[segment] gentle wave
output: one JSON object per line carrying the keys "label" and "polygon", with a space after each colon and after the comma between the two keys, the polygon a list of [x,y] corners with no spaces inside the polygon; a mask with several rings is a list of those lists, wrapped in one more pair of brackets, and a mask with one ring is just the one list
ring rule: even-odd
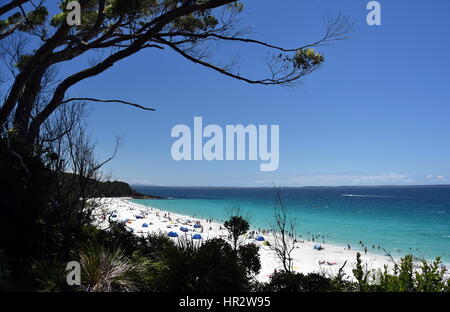
{"label": "gentle wave", "polygon": [[340,196],[345,197],[357,197],[374,198],[392,198],[395,196],[390,196],[374,195],[367,195],[351,194],[343,194]]}

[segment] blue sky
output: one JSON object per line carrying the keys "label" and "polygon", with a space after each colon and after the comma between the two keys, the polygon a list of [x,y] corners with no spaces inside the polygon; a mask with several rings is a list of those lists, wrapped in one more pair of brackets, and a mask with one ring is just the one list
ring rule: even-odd
{"label": "blue sky", "polygon": [[[88,118],[89,130],[96,142],[99,157],[104,158],[113,150],[115,134],[122,138],[121,148],[116,158],[106,166],[114,178],[132,183],[160,185],[258,186],[352,185],[409,184],[433,184],[450,183],[450,90],[449,86],[450,52],[449,25],[450,2],[446,0],[425,1],[381,0],[383,25],[369,27],[366,22],[366,0],[287,0],[279,1],[244,1],[246,8],[242,18],[242,27],[252,26],[252,37],[288,47],[300,46],[318,39],[324,31],[324,15],[341,13],[349,16],[355,24],[351,38],[321,49],[327,59],[324,67],[306,78],[296,90],[279,87],[255,86],[234,80],[189,62],[169,51],[148,50],[118,64],[100,76],[90,79],[71,89],[70,95],[122,99],[157,108],[157,112],[146,112],[117,104],[91,103],[91,113]],[[172,127],[178,124],[192,125],[194,116],[202,116],[205,124],[275,124],[280,125],[280,165],[276,172],[260,172],[260,161],[174,161],[169,151],[175,139],[170,136]],[[266,49],[242,48],[240,69],[254,76],[262,71]],[[223,46],[216,54],[225,60],[236,51]],[[80,68],[81,61],[63,69],[69,73]]]}

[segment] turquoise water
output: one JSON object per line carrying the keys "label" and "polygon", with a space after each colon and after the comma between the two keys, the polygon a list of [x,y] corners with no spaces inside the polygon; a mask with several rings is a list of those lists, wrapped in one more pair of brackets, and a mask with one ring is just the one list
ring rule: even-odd
{"label": "turquoise water", "polygon": [[[281,188],[282,198],[297,226],[297,232],[304,239],[312,239],[312,235],[321,235],[314,241],[344,245],[350,244],[353,249],[361,249],[360,241],[366,245],[371,252],[384,253],[383,249],[389,251],[395,258],[410,253],[430,260],[440,256],[445,263],[450,263],[450,186],[424,186],[422,187],[341,187],[319,188]],[[202,218],[212,218],[222,221],[226,218],[228,209],[239,206],[250,214],[252,228],[269,228],[272,222],[275,190],[268,188],[203,188],[135,187],[136,190],[144,194],[171,197],[171,199],[153,200],[133,200],[137,203],[156,207],[165,210]]]}

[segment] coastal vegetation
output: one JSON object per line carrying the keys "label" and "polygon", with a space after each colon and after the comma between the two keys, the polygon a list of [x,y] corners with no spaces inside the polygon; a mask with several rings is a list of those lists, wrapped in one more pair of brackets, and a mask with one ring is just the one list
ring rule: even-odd
{"label": "coastal vegetation", "polygon": [[276,254],[283,266],[284,272],[293,273],[293,262],[292,253],[295,247],[294,245],[295,241],[295,231],[296,229],[295,224],[288,212],[288,208],[283,202],[280,190],[276,189],[274,201],[274,217],[273,232],[277,233],[279,234],[274,236],[274,240],[270,247]]}
{"label": "coastal vegetation", "polygon": [[[1,252],[0,265],[0,282],[1,290],[72,291],[103,292],[122,291],[181,292],[226,292],[231,290],[241,292],[431,292],[450,291],[450,282],[445,268],[441,266],[440,258],[432,263],[423,260],[421,266],[416,266],[412,256],[406,256],[396,263],[393,270],[387,268],[383,271],[372,271],[367,269],[358,253],[353,276],[345,276],[341,269],[337,275],[331,275],[320,272],[305,274],[285,270],[275,271],[266,283],[260,282],[255,278],[261,268],[259,246],[253,243],[239,245],[237,249],[233,249],[233,244],[221,238],[215,238],[202,241],[196,241],[187,236],[174,241],[163,233],[138,236],[131,232],[124,223],[112,221],[107,229],[100,229],[92,225],[86,225],[81,228],[78,239],[81,243],[75,245],[65,258],[57,257],[29,260],[30,267],[22,274],[22,285],[15,275],[11,275],[11,259]],[[69,259],[75,259],[81,263],[81,286],[69,286],[66,282],[66,264]],[[231,217],[228,223],[237,219]]]}
{"label": "coastal vegetation", "polygon": [[250,217],[248,213],[244,213],[240,206],[237,206],[230,209],[229,216],[228,220],[224,222],[224,226],[229,232],[231,237],[234,250],[237,250],[238,246],[240,243],[240,237],[245,234],[250,230]]}

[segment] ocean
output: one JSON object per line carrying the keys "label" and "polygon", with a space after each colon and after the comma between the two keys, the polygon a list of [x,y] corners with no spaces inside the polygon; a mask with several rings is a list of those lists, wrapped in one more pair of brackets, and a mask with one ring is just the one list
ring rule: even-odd
{"label": "ocean", "polygon": [[[296,225],[296,232],[305,240],[315,237],[315,241],[345,246],[350,245],[352,249],[363,250],[361,243],[368,247],[369,252],[384,254],[388,252],[395,258],[409,254],[429,260],[439,256],[444,263],[450,264],[450,186],[384,186],[380,187],[322,187],[280,188],[279,191],[283,201]],[[170,197],[169,199],[134,200],[134,202],[181,214],[224,221],[232,207],[239,207],[249,213],[252,228],[261,228],[270,229],[273,222],[273,210],[276,191],[272,188],[230,188],[208,187],[132,187],[143,194]]]}

